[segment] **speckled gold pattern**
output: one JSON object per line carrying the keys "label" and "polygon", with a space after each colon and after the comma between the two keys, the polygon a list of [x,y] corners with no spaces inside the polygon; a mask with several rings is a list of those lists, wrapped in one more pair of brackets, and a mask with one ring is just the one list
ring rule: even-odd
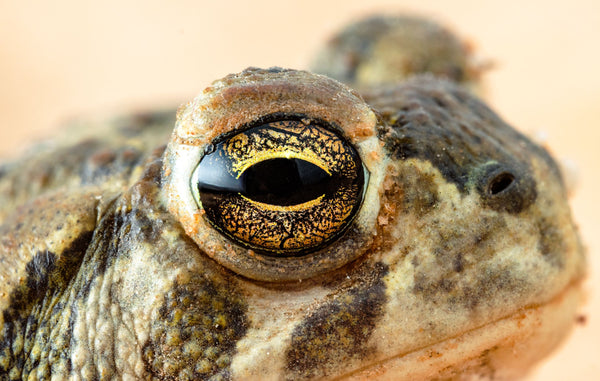
{"label": "speckled gold pattern", "polygon": [[329,174],[333,172],[339,172],[350,175],[356,170],[348,147],[339,137],[325,129],[312,124],[310,120],[284,120],[269,123],[258,131],[240,133],[227,140],[224,146],[225,153],[232,160],[231,169],[235,177],[239,177],[246,169],[255,163],[274,158],[300,158],[318,166]]}
{"label": "speckled gold pattern", "polygon": [[291,252],[306,252],[330,241],[343,232],[360,206],[363,192],[363,168],[356,151],[334,133],[307,120],[285,120],[268,123],[257,129],[251,129],[240,133],[224,141],[222,149],[218,152],[220,159],[228,163],[228,170],[233,178],[239,178],[246,169],[257,163],[274,158],[297,158],[317,165],[335,180],[335,190],[322,194],[314,199],[300,204],[284,206],[261,203],[237,193],[232,193],[224,196],[214,209],[204,209],[217,229],[254,249],[274,251],[274,255],[287,255]]}

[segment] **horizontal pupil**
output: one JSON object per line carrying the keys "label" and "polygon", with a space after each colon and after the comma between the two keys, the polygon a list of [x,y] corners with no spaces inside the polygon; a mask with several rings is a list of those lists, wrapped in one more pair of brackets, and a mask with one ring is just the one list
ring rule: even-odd
{"label": "horizontal pupil", "polygon": [[[215,144],[210,151],[206,150],[193,173],[190,186],[199,207],[203,209],[210,223],[224,235],[243,246],[271,253],[276,257],[301,256],[318,249],[342,234],[349,225],[361,204],[365,172],[358,153],[345,140],[320,126],[293,120],[257,126]],[[317,156],[304,156],[304,152],[310,153]]]}
{"label": "horizontal pupil", "polygon": [[335,192],[332,176],[316,165],[302,159],[274,158],[257,163],[246,169],[242,174],[240,178],[243,190],[241,194],[251,200],[272,205],[289,206],[301,204],[315,199],[323,195]]}

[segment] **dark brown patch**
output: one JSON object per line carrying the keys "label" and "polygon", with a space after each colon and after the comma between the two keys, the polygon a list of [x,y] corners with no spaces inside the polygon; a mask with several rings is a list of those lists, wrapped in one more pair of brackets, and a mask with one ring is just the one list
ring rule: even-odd
{"label": "dark brown patch", "polygon": [[389,201],[396,202],[400,201],[400,207],[403,214],[413,214],[417,217],[422,217],[433,210],[439,201],[438,192],[438,187],[434,178],[433,174],[420,172],[418,168],[410,166],[401,166],[395,181],[400,190],[401,198],[393,198]]}
{"label": "dark brown patch", "polygon": [[245,334],[247,329],[246,306],[241,295],[232,287],[221,279],[212,278],[206,274],[200,274],[193,272],[180,277],[165,297],[157,317],[152,324],[149,341],[143,346],[143,357],[148,373],[163,380],[200,379],[216,379],[227,380],[231,378],[230,367],[237,343]]}
{"label": "dark brown patch", "polygon": [[[427,77],[420,77],[400,85],[365,94],[366,99],[380,114],[385,122],[378,127],[378,135],[393,158],[400,160],[415,158],[430,162],[437,168],[447,181],[454,183],[462,194],[466,194],[474,190],[490,201],[483,204],[494,209],[501,209],[511,213],[517,213],[526,208],[535,200],[535,181],[530,165],[532,155],[541,158],[560,179],[560,173],[555,163],[544,149],[536,145],[504,122],[483,103],[452,83]],[[489,188],[477,185],[488,179],[490,168],[512,173],[516,179],[515,186],[503,194],[499,202],[492,201],[498,198],[486,193]]]}
{"label": "dark brown patch", "polygon": [[520,292],[527,284],[527,280],[518,277],[519,272],[513,269],[511,264],[496,264],[495,258],[497,249],[494,244],[496,235],[503,234],[505,221],[499,217],[491,218],[487,217],[475,221],[471,221],[467,224],[457,220],[457,225],[464,224],[465,230],[440,229],[438,239],[434,246],[435,272],[430,266],[420,270],[421,262],[417,261],[413,262],[415,269],[413,292],[421,296],[428,301],[439,305],[472,309],[482,304],[499,300],[499,293],[509,294],[515,292]]}
{"label": "dark brown patch", "polygon": [[[61,349],[56,343],[70,341],[68,332],[51,339],[50,334],[60,317],[65,306],[60,300],[79,268],[81,261],[92,238],[92,232],[85,232],[78,237],[59,255],[49,252],[38,252],[26,266],[26,276],[24,282],[11,292],[9,306],[3,313],[4,324],[0,333],[0,374],[7,374],[9,380],[27,379],[29,374],[34,373],[39,377],[49,377],[53,363],[46,361],[49,356],[55,364],[68,360],[62,357]],[[35,352],[30,351],[34,345],[38,348]]]}
{"label": "dark brown patch", "polygon": [[162,157],[167,145],[161,145],[153,150],[148,158],[141,177],[141,180],[147,183],[151,184],[157,188],[160,188],[162,185],[162,164],[163,166]]}
{"label": "dark brown patch", "polygon": [[285,379],[309,379],[323,377],[343,367],[353,360],[363,358],[369,354],[369,349],[366,344],[376,324],[377,318],[383,314],[383,309],[387,300],[383,278],[388,273],[388,266],[378,262],[371,270],[371,277],[360,281],[351,288],[337,294],[332,301],[320,307],[295,328],[291,340],[291,348],[286,354],[287,369],[288,373]]}
{"label": "dark brown patch", "polygon": [[564,267],[566,248],[562,232],[559,226],[548,219],[543,219],[538,222],[539,235],[538,248],[545,259],[554,266],[560,268]]}

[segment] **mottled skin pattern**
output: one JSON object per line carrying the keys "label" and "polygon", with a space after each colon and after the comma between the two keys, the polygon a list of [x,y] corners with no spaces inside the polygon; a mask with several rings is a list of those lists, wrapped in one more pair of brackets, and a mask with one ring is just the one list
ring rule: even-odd
{"label": "mottled skin pattern", "polygon": [[429,73],[461,83],[467,87],[476,89],[481,72],[485,67],[484,62],[477,63],[472,56],[471,48],[468,43],[462,41],[446,28],[432,21],[413,16],[391,16],[375,15],[351,24],[328,40],[325,46],[316,56],[311,65],[311,71],[321,73],[358,88],[384,85],[405,80],[416,73]]}
{"label": "mottled skin pattern", "polygon": [[[250,69],[215,82],[195,100],[180,108],[174,134],[175,112],[150,113],[93,123],[94,131],[48,146],[38,146],[21,158],[0,166],[0,380],[74,379],[91,380],[130,379],[185,380],[199,379],[222,380],[384,379],[397,380],[456,379],[470,375],[485,379],[515,379],[555,348],[571,328],[580,298],[579,286],[585,272],[585,258],[569,210],[559,169],[546,151],[518,133],[460,85],[428,75],[357,92],[325,76],[276,68],[266,70]],[[369,176],[363,204],[349,228],[335,241],[317,251],[293,258],[273,258],[235,244],[207,223],[189,188],[190,174],[207,146],[215,139],[275,114],[328,122],[358,150]]]}

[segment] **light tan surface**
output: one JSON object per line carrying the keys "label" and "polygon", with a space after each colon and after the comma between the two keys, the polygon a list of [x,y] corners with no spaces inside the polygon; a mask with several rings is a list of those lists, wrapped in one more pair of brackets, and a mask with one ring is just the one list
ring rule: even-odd
{"label": "light tan surface", "polygon": [[107,1],[91,7],[76,1],[34,2],[0,1],[0,155],[13,153],[35,139],[52,135],[50,129],[71,116],[185,101],[199,92],[212,80],[247,66],[279,66],[303,68],[324,38],[337,27],[350,19],[378,10],[409,11],[432,16],[453,27],[460,35],[469,37],[483,57],[493,59],[497,66],[485,77],[489,100],[493,108],[511,123],[527,133],[546,135],[547,143],[557,158],[572,160],[578,167],[578,183],[572,201],[575,216],[589,251],[591,277],[588,283],[590,301],[582,310],[588,322],[578,326],[569,341],[534,374],[533,380],[600,380],[600,258],[600,204],[597,199],[600,169],[600,106],[600,49],[600,3],[594,0],[488,2],[427,0],[390,2],[349,0],[342,2],[309,0],[289,2],[261,1],[249,2],[212,2],[182,1],[168,3]]}

